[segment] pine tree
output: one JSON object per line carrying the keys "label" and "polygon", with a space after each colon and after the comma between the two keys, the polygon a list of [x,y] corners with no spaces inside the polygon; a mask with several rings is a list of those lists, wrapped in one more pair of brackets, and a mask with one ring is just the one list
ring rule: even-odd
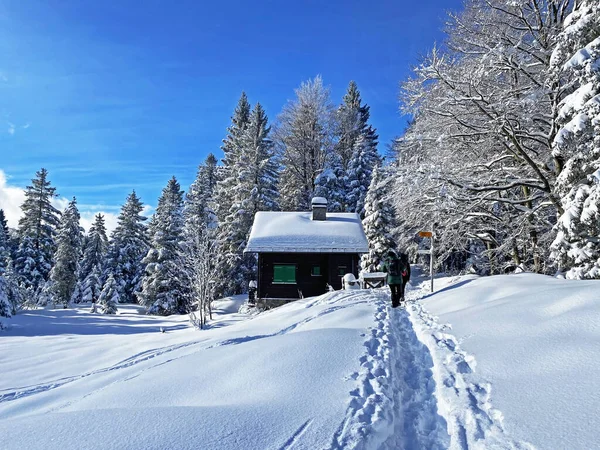
{"label": "pine tree", "polygon": [[375,130],[368,123],[370,116],[370,107],[367,105],[363,105],[358,88],[355,82],[351,81],[344,97],[342,105],[338,108],[337,115],[337,122],[336,135],[338,139],[335,147],[335,151],[340,157],[342,167],[347,170],[351,160],[355,151],[355,146],[359,136],[362,136],[368,146],[376,150],[378,137]]}
{"label": "pine tree", "polygon": [[315,180],[315,196],[328,199],[328,211],[333,212],[340,212],[344,211],[344,206],[346,202],[345,172],[341,164],[340,156],[334,152],[330,152],[328,159],[324,169]]}
{"label": "pine tree", "polygon": [[362,134],[358,136],[354,146],[354,150],[351,159],[348,164],[347,177],[347,188],[346,207],[348,212],[356,212],[362,215],[364,206],[365,197],[370,186],[373,168],[381,162],[375,146]]}
{"label": "pine tree", "polygon": [[198,169],[196,178],[190,187],[185,199],[184,213],[186,234],[193,235],[200,232],[207,226],[212,227],[216,221],[215,213],[213,210],[213,205],[214,193],[217,181],[217,160],[212,153],[207,156],[205,161]]}
{"label": "pine tree", "polygon": [[112,275],[116,283],[120,301],[124,303],[137,303],[135,293],[141,289],[141,281],[144,271],[142,260],[147,253],[149,247],[146,227],[144,223],[146,217],[142,216],[143,205],[134,190],[127,198],[126,202],[122,207],[117,226],[112,234],[106,259],[106,276]]}
{"label": "pine tree", "polygon": [[83,230],[80,225],[80,215],[76,204],[76,200],[74,197],[62,215],[56,237],[57,249],[54,256],[54,265],[50,273],[51,286],[50,291],[54,298],[54,302],[63,304],[64,308],[67,308],[75,289],[77,282],[77,272],[83,237]]}
{"label": "pine tree", "polygon": [[395,247],[394,241],[392,237],[392,232],[395,225],[395,215],[394,210],[389,200],[389,194],[387,186],[389,181],[382,178],[380,174],[380,170],[376,166],[373,170],[372,180],[365,201],[365,216],[362,222],[369,245],[369,253],[361,256],[361,270],[368,272],[377,272],[387,250]]}
{"label": "pine tree", "polygon": [[79,276],[80,283],[84,280],[96,266],[101,268],[105,265],[105,260],[108,248],[108,241],[104,217],[102,214],[98,213],[95,217],[94,223],[90,227],[85,243],[83,251],[83,256],[80,267]]}
{"label": "pine tree", "polygon": [[[8,287],[8,283],[4,276],[0,274],[0,317],[11,317],[11,306],[9,298]],[[0,234],[2,231],[0,229]]]}
{"label": "pine tree", "polygon": [[4,231],[5,237],[6,235],[8,239],[9,233],[8,223],[3,209],[0,209],[0,228]]}
{"label": "pine tree", "polygon": [[563,167],[557,179],[557,191],[562,197],[563,213],[556,226],[557,235],[552,245],[552,256],[566,272],[567,278],[600,278],[600,188],[600,26],[600,4],[595,0],[585,0],[576,5],[567,19],[552,58],[551,64],[555,77],[570,94],[562,100],[558,116],[560,128],[554,141],[553,154],[558,165]]}
{"label": "pine tree", "polygon": [[88,302],[95,303],[98,299],[102,290],[101,273],[99,266],[94,266],[84,281],[82,287],[82,302]]}
{"label": "pine tree", "polygon": [[233,201],[228,215],[219,224],[218,242],[221,255],[219,265],[224,276],[219,291],[225,293],[240,293],[244,291],[248,281],[255,271],[256,257],[243,254],[255,214],[259,211],[271,211],[279,209],[278,198],[278,167],[273,149],[273,144],[269,137],[270,130],[266,113],[258,102],[250,114],[249,123],[240,140],[240,149],[235,171],[238,175],[234,191]]}
{"label": "pine tree", "polygon": [[329,95],[329,90],[323,86],[322,78],[318,75],[316,78],[303,83],[296,91],[296,99],[285,106],[279,117],[279,126],[276,131],[276,139],[284,169],[281,175],[279,190],[281,194],[281,207],[290,210],[308,210],[311,204],[311,200],[314,195],[316,178],[324,169],[328,154],[332,149],[334,115]]}
{"label": "pine tree", "polygon": [[79,304],[83,302],[83,297],[84,293],[83,286],[83,282],[79,280],[76,283],[75,287],[71,296],[70,302],[74,304]]}
{"label": "pine tree", "polygon": [[9,241],[8,236],[4,228],[0,222],[0,275],[2,275],[6,270],[9,260],[10,256]]}
{"label": "pine tree", "polygon": [[19,275],[20,281],[29,292],[34,293],[47,281],[52,265],[52,257],[56,249],[54,238],[56,233],[56,228],[59,223],[60,212],[51,204],[51,200],[56,197],[55,188],[51,186],[47,178],[47,170],[42,168],[32,181],[32,185],[26,187],[25,200],[21,207],[23,215],[19,222],[18,232],[20,241],[19,247],[16,253],[15,272]]}
{"label": "pine tree", "polygon": [[8,311],[8,314],[0,312],[0,316],[8,316],[16,314],[17,310],[22,306],[25,300],[25,293],[19,284],[17,275],[14,271],[13,261],[9,259],[8,264],[4,273],[0,275],[0,279],[4,285],[3,292],[6,302],[4,306],[0,306],[0,310]]}
{"label": "pine tree", "polygon": [[141,304],[146,306],[148,313],[164,315],[188,312],[190,303],[189,288],[186,282],[187,275],[182,260],[183,249],[182,244],[184,240],[183,231],[183,192],[174,176],[162,191],[151,228],[151,247],[143,261],[146,266],[146,272],[142,282],[142,290],[137,294]]}
{"label": "pine tree", "polygon": [[117,314],[117,304],[120,303],[117,284],[113,276],[111,274],[107,280],[102,290],[98,299],[98,302],[101,308],[101,314]]}
{"label": "pine tree", "polygon": [[222,171],[222,175],[216,184],[215,191],[215,211],[219,223],[223,221],[230,213],[238,177],[236,170],[238,166],[239,158],[241,151],[241,142],[242,136],[248,125],[250,113],[250,105],[244,91],[242,94],[234,111],[231,121],[231,125],[227,128],[227,135],[223,142],[222,148],[224,155]]}

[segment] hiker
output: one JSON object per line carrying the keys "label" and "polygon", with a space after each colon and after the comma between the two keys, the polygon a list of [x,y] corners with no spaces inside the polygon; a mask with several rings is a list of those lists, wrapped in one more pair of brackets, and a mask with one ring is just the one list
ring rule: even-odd
{"label": "hiker", "polygon": [[410,278],[410,266],[407,255],[404,253],[397,254],[395,250],[390,249],[387,254],[382,267],[382,271],[387,273],[387,282],[391,290],[392,304],[393,309],[400,306],[401,302],[404,302],[404,295],[405,287]]}

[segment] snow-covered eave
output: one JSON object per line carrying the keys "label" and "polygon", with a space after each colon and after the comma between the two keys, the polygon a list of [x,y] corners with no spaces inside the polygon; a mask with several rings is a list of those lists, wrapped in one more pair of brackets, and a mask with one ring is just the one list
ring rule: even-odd
{"label": "snow-covered eave", "polygon": [[336,248],[316,248],[280,247],[259,247],[253,246],[245,249],[243,253],[356,253],[363,254],[369,252],[368,247]]}

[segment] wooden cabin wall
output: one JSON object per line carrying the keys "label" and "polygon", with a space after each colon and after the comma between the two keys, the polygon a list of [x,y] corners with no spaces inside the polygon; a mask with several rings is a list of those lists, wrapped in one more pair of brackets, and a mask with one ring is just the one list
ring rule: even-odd
{"label": "wooden cabin wall", "polygon": [[[258,298],[300,298],[299,290],[304,298],[324,294],[327,290],[327,283],[335,289],[341,289],[341,277],[346,273],[353,273],[358,277],[358,254],[297,253],[259,253]],[[281,284],[273,283],[274,269],[275,264],[296,264],[296,284]],[[313,266],[319,266],[320,276],[312,275]],[[341,273],[342,267],[345,272]]]}

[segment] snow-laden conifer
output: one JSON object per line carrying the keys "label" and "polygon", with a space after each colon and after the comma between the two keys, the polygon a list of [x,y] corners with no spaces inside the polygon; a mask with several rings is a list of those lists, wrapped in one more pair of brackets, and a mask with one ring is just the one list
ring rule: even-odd
{"label": "snow-laden conifer", "polygon": [[256,269],[254,255],[244,255],[243,252],[251,229],[254,216],[258,211],[271,211],[279,209],[278,178],[278,165],[276,161],[272,142],[269,137],[270,129],[267,116],[261,105],[257,103],[250,114],[248,126],[241,135],[239,153],[235,171],[237,175],[232,204],[229,213],[219,223],[218,235],[220,258],[219,266],[223,275],[220,291],[224,293],[239,293],[245,290],[248,281]]}
{"label": "snow-laden conifer", "polygon": [[346,175],[341,162],[340,156],[336,152],[331,152],[328,156],[326,164],[322,172],[317,177],[315,181],[315,196],[328,199],[327,206],[329,212],[343,212],[346,202]]}
{"label": "snow-laden conifer", "polygon": [[4,273],[8,264],[10,256],[9,241],[7,232],[0,221],[0,276]]}
{"label": "snow-laden conifer", "polygon": [[600,278],[600,69],[600,4],[595,0],[584,0],[576,5],[567,19],[552,58],[553,70],[558,79],[570,93],[560,102],[559,119],[560,128],[554,140],[553,155],[562,169],[557,179],[557,190],[561,196],[564,212],[556,223],[557,235],[552,245],[552,255],[566,272],[567,278]]}
{"label": "snow-laden conifer", "polygon": [[230,210],[232,206],[238,179],[239,157],[241,150],[241,143],[242,135],[249,123],[250,107],[246,94],[243,91],[231,119],[231,124],[227,130],[227,135],[223,142],[222,148],[224,155],[223,162],[223,166],[221,170],[221,175],[217,181],[215,189],[215,212],[220,223],[230,214]]}
{"label": "snow-laden conifer", "polygon": [[144,266],[141,261],[147,253],[149,248],[147,230],[145,225],[146,217],[142,216],[143,205],[134,190],[127,198],[118,218],[118,224],[112,234],[106,259],[106,276],[112,275],[117,285],[120,301],[124,303],[138,303],[134,293],[141,289],[141,280],[144,273]]}
{"label": "snow-laden conifer", "polygon": [[46,169],[42,169],[36,173],[31,185],[26,187],[25,194],[25,200],[21,207],[23,215],[19,221],[18,231],[20,243],[16,253],[15,264],[15,271],[19,277],[20,281],[30,294],[35,296],[36,291],[47,281],[52,267],[52,257],[56,249],[55,238],[56,229],[59,223],[60,213],[51,203],[52,199],[56,197],[55,188],[51,186]]}
{"label": "snow-laden conifer", "polygon": [[364,206],[365,197],[370,186],[373,168],[380,163],[380,159],[373,141],[370,141],[364,134],[360,134],[357,138],[354,145],[352,156],[348,164],[347,175],[347,188],[346,207],[347,211],[358,213],[362,215]]}
{"label": "snow-laden conifer", "polygon": [[388,178],[380,176],[381,170],[376,166],[373,170],[371,182],[365,200],[363,225],[369,245],[369,253],[361,256],[361,270],[368,272],[377,272],[380,265],[386,252],[392,248],[396,248],[392,235],[395,225],[395,212],[389,198],[388,187],[392,181]]}
{"label": "snow-laden conifer", "polygon": [[367,145],[376,148],[378,137],[375,130],[369,125],[370,109],[368,105],[362,103],[360,92],[355,81],[351,81],[348,86],[347,91],[343,98],[343,101],[336,112],[336,132],[337,142],[335,146],[335,151],[339,156],[342,167],[347,171],[351,159],[355,150],[355,145],[360,135],[366,141]]}
{"label": "snow-laden conifer", "polygon": [[0,273],[0,317],[11,317],[12,310],[11,305],[9,298],[9,290],[8,283],[4,276]]}
{"label": "snow-laden conifer", "polygon": [[80,282],[83,282],[92,270],[92,269],[97,266],[101,268],[105,265],[105,260],[108,248],[108,241],[104,217],[102,214],[98,213],[95,217],[84,242],[83,255],[80,266],[79,277]]}
{"label": "snow-laden conifer", "polygon": [[117,314],[117,304],[120,303],[117,284],[113,276],[111,274],[107,279],[101,292],[98,299],[98,303],[100,306],[100,312],[103,314]]}
{"label": "snow-laden conifer", "polygon": [[54,303],[60,303],[66,308],[69,304],[77,283],[77,273],[83,237],[83,230],[80,224],[80,215],[76,203],[76,199],[74,198],[66,208],[61,217],[56,236],[57,249],[54,255],[54,265],[50,273],[51,287],[51,292],[54,298]]}
{"label": "snow-laden conifer", "polygon": [[88,302],[92,303],[97,302],[103,287],[101,280],[101,271],[99,266],[94,266],[91,271],[88,275],[83,282],[82,289],[82,301],[87,303]]}
{"label": "snow-laden conifer", "polygon": [[186,282],[187,274],[182,259],[183,250],[182,245],[184,236],[183,201],[183,192],[174,176],[162,191],[150,229],[151,237],[151,246],[146,256],[142,261],[146,267],[146,271],[142,281],[142,290],[137,294],[141,304],[147,308],[148,313],[164,315],[188,312],[190,303],[189,286]]}
{"label": "snow-laden conifer", "polygon": [[205,227],[216,227],[216,221],[215,213],[213,208],[214,204],[214,193],[217,181],[217,160],[211,152],[207,157],[203,164],[199,166],[196,177],[189,189],[185,197],[184,211],[185,229],[187,235],[194,235],[201,232]]}

